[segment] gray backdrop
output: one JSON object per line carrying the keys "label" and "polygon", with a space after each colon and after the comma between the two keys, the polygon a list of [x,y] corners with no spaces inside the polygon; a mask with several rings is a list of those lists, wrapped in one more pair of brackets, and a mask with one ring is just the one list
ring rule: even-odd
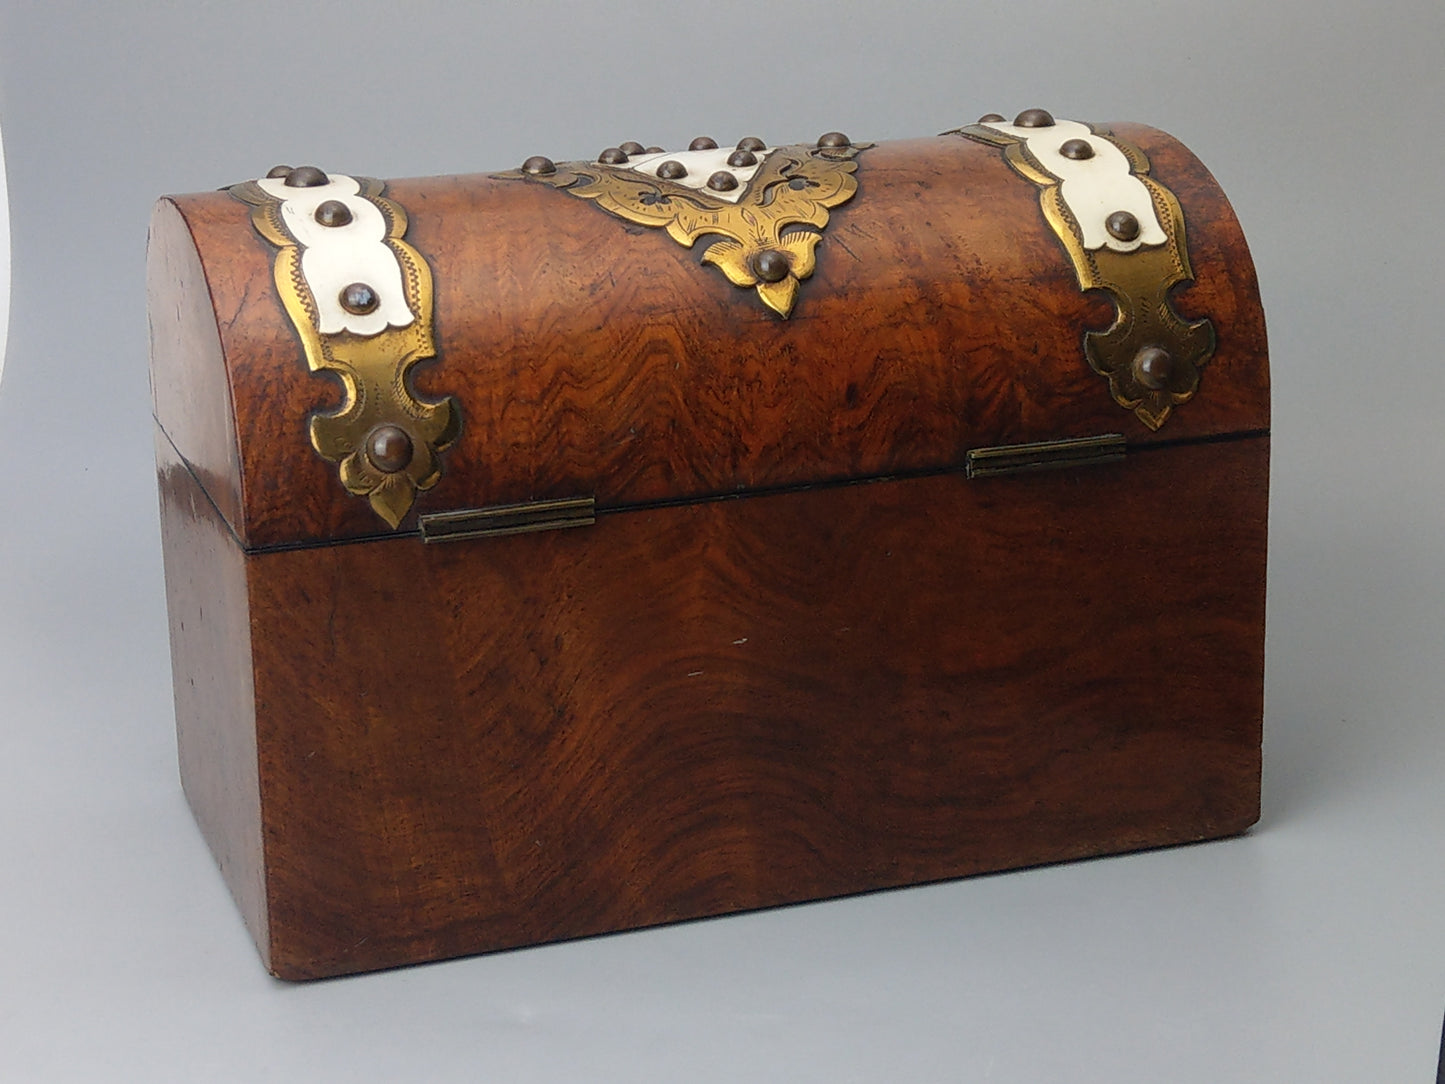
{"label": "gray backdrop", "polygon": [[[1441,283],[1445,4],[1421,2],[1015,2],[994,8],[946,3],[571,4],[79,3],[8,0],[0,17],[0,87],[13,216],[14,308],[0,414],[0,1078],[8,1080],[553,1080],[1428,1081],[1445,1004],[1442,580]],[[143,253],[150,202],[161,192],[212,189],[289,160],[388,177],[511,167],[532,152],[580,158],[628,137],[677,147],[697,133],[796,140],[838,127],[861,140],[917,136],[1037,104],[1077,119],[1147,121],[1177,134],[1216,171],[1251,237],[1271,325],[1275,406],[1265,817],[1253,833],[1234,841],[1029,871],[299,987],[266,978],[187,811],[177,781],[146,372]]]}

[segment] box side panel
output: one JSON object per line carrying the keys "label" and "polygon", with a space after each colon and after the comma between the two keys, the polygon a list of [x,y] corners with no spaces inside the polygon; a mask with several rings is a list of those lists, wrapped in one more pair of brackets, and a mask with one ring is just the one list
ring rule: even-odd
{"label": "box side panel", "polygon": [[236,533],[244,538],[239,457],[230,386],[211,290],[189,226],[175,202],[165,198],[157,203],[151,220],[147,250],[147,278],[151,384],[155,419]]}
{"label": "box side panel", "polygon": [[264,959],[269,958],[255,730],[254,694],[245,559],[228,527],[159,427],[156,432],[162,532],[181,778],[187,799]]}
{"label": "box side panel", "polygon": [[251,557],[274,971],[285,978],[315,977],[890,886],[1238,833],[1258,818],[1262,700],[1267,439],[1136,452],[1123,464],[979,481],[949,475],[602,516],[593,528],[428,547],[411,539]]}

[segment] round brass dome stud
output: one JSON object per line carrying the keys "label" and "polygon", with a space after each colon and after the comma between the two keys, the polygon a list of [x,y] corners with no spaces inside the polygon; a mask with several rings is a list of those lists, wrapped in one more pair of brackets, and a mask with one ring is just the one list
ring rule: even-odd
{"label": "round brass dome stud", "polygon": [[766,144],[762,139],[752,136],[742,138],[736,145],[737,150],[755,152],[766,149]]}
{"label": "round brass dome stud", "polygon": [[708,179],[707,186],[714,191],[732,191],[738,187],[738,180],[731,172],[724,170],[713,173]]}
{"label": "round brass dome stud", "polygon": [[977,123],[982,124],[990,124],[1005,123],[1005,116],[995,113],[989,113],[982,116],[978,119]]}
{"label": "round brass dome stud", "polygon": [[329,178],[326,173],[316,166],[298,166],[287,174],[284,183],[286,187],[315,187],[324,186],[329,183]]}
{"label": "round brass dome stud", "polygon": [[598,157],[598,162],[610,165],[619,165],[628,163],[628,156],[622,149],[615,147],[610,147],[603,150]]}
{"label": "round brass dome stud", "polygon": [[688,149],[691,151],[710,150],[717,149],[717,144],[715,140],[709,137],[701,136],[692,140]]}
{"label": "round brass dome stud", "polygon": [[756,156],[751,150],[739,149],[733,152],[726,161],[728,165],[735,168],[744,168],[756,165],[758,160]]}
{"label": "round brass dome stud", "polygon": [[687,176],[687,169],[681,162],[674,159],[669,159],[662,162],[657,168],[656,174],[659,178],[667,180],[679,180]]}
{"label": "round brass dome stud", "polygon": [[1059,153],[1065,158],[1078,161],[1088,160],[1095,156],[1094,148],[1087,140],[1075,138],[1066,141],[1059,147]]}
{"label": "round brass dome stud", "polygon": [[1035,108],[1025,110],[1015,117],[1014,125],[1018,127],[1031,128],[1042,128],[1054,126],[1055,121],[1052,115],[1044,109]]}
{"label": "round brass dome stud", "polygon": [[265,175],[267,179],[285,179],[292,171],[292,167],[288,165],[278,164],[270,169]]}
{"label": "round brass dome stud", "polygon": [[522,165],[523,172],[532,175],[549,175],[556,172],[556,165],[552,160],[544,156],[531,156]]}
{"label": "round brass dome stud", "polygon": [[791,269],[790,262],[785,254],[776,250],[768,249],[756,254],[751,260],[752,269],[759,279],[772,283],[779,282],[788,277]]}
{"label": "round brass dome stud", "polygon": [[379,297],[371,286],[362,282],[357,282],[348,285],[341,290],[338,299],[340,304],[346,311],[355,315],[364,315],[374,312],[379,306]]}
{"label": "round brass dome stud", "polygon": [[646,153],[646,148],[641,144],[635,141],[628,141],[620,144],[619,149],[625,154],[629,156],[640,155]]}
{"label": "round brass dome stud", "polygon": [[1108,233],[1117,240],[1128,242],[1137,239],[1140,233],[1140,224],[1137,218],[1130,212],[1121,210],[1111,214],[1106,218],[1105,226]]}
{"label": "round brass dome stud", "polygon": [[318,205],[314,213],[315,221],[326,227],[341,227],[350,224],[354,218],[350,209],[344,202],[338,200],[327,200]]}
{"label": "round brass dome stud", "polygon": [[365,442],[366,456],[378,470],[388,474],[395,474],[405,469],[413,460],[414,448],[411,438],[405,430],[395,425],[385,424],[376,427],[368,435]]}
{"label": "round brass dome stud", "polygon": [[839,131],[825,133],[818,138],[817,143],[818,148],[830,148],[835,149],[849,147],[851,143],[849,137]]}
{"label": "round brass dome stud", "polygon": [[665,148],[658,146],[650,146],[645,149],[645,153],[650,154],[665,153]]}
{"label": "round brass dome stud", "polygon": [[1141,348],[1135,355],[1132,365],[1134,377],[1139,384],[1155,392],[1167,388],[1173,369],[1173,359],[1167,351],[1156,345],[1148,345]]}

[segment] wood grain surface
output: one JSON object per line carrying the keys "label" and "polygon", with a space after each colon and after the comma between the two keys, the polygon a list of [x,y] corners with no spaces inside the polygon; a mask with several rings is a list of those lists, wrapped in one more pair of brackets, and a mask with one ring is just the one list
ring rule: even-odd
{"label": "wood grain surface", "polygon": [[[1179,142],[1150,128],[1116,124],[1117,133],[1143,147],[1184,208],[1197,282],[1178,294],[1182,312],[1214,321],[1219,345],[1197,395],[1154,434],[1118,405],[1082,356],[1082,332],[1108,326],[1113,305],[1079,291],[1063,249],[1041,217],[1036,188],[1014,174],[997,150],[957,136],[879,144],[858,156],[859,193],[834,213],[791,319],[783,321],[699,260],[701,253],[546,186],[482,175],[390,182],[388,191],[410,214],[408,240],[430,260],[436,283],[439,356],[416,370],[415,386],[425,397],[457,396],[463,416],[462,436],[445,457],[445,476],[418,504],[415,513],[593,494],[601,507],[958,465],[971,447],[1113,432],[1143,443],[1267,428],[1269,399],[1263,323],[1252,266],[1234,214],[1207,170]],[[153,224],[153,243],[164,255],[194,243],[200,259],[179,278],[187,306],[215,304],[215,341],[159,353],[157,389],[193,378],[230,389],[235,438],[214,439],[215,393],[202,417],[157,390],[157,416],[247,546],[262,547],[387,533],[365,501],[348,495],[306,439],[308,415],[339,404],[339,386],[331,377],[309,373],[271,282],[272,249],[251,229],[247,207],[223,192],[162,201]]]}
{"label": "wood grain surface", "polygon": [[1237,833],[1257,819],[1260,760],[1267,441],[1259,439],[1137,453],[1121,465],[972,482],[956,475],[613,514],[583,529],[429,547],[413,539],[248,556],[269,919],[268,965],[283,978],[308,978],[986,871]]}
{"label": "wood grain surface", "polygon": [[[189,799],[271,972],[288,979],[314,978],[936,879],[1239,833],[1259,814],[1269,403],[1264,325],[1252,266],[1234,215],[1207,170],[1174,139],[1148,128],[1120,125],[1183,205],[1197,281],[1177,293],[1181,312],[1214,321],[1219,343],[1197,395],[1154,434],[1114,401],[1082,356],[1083,331],[1108,325],[1113,306],[1079,291],[1064,251],[1040,215],[1037,192],[992,149],[956,136],[877,145],[858,157],[859,195],[835,212],[791,319],[783,321],[672,240],[544,186],[482,175],[391,183],[435,276],[439,357],[416,370],[418,393],[457,396],[464,422],[442,480],[392,534],[308,443],[307,416],[338,403],[336,381],[309,373],[271,282],[272,250],[251,228],[246,207],[225,193],[162,200],[152,221],[150,291],[154,394],[182,774]],[[428,546],[414,534],[415,514],[571,495],[598,498],[593,527]],[[1122,431],[1131,449],[1122,463],[970,482],[957,469],[974,447]]]}
{"label": "wood grain surface", "polygon": [[240,440],[236,426],[230,382],[224,359],[217,314],[195,242],[176,206],[163,199],[155,208],[148,238],[147,283],[152,395],[155,417],[174,453],[180,456],[234,531],[243,521],[240,463]]}
{"label": "wood grain surface", "polygon": [[227,524],[159,428],[156,433],[162,533],[180,770],[187,799],[252,935],[264,951],[269,941],[261,820],[247,563]]}

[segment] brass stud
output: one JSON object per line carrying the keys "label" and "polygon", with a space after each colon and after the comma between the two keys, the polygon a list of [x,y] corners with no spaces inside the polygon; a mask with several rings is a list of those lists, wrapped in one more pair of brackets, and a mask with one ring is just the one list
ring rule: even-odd
{"label": "brass stud", "polygon": [[610,147],[603,150],[599,155],[597,161],[603,164],[616,165],[626,164],[628,161],[628,155],[618,147]]}
{"label": "brass stud", "polygon": [[623,153],[629,156],[641,155],[647,152],[643,145],[635,141],[629,141],[621,144],[619,148]]}
{"label": "brass stud", "polygon": [[739,149],[733,152],[727,160],[727,164],[735,168],[746,168],[756,165],[758,160],[756,156],[751,150]]}
{"label": "brass stud", "polygon": [[1110,235],[1118,240],[1128,242],[1137,239],[1140,233],[1140,224],[1136,216],[1129,212],[1120,210],[1113,213],[1108,216],[1105,223],[1106,229]]}
{"label": "brass stud", "polygon": [[715,140],[709,137],[701,136],[692,140],[688,149],[691,151],[710,150],[718,148]]}
{"label": "brass stud", "polygon": [[412,461],[414,454],[414,446],[409,434],[399,426],[387,424],[375,427],[366,438],[365,447],[367,457],[376,468],[387,474],[395,474],[405,469]]}
{"label": "brass stud", "polygon": [[650,146],[645,149],[645,153],[649,154],[664,153],[665,149],[659,146]]}
{"label": "brass stud", "polygon": [[817,147],[822,148],[845,148],[851,146],[851,142],[848,136],[840,132],[834,131],[821,135],[817,141]]}
{"label": "brass stud", "polygon": [[343,288],[338,299],[343,309],[355,315],[365,315],[375,311],[379,305],[379,298],[374,289],[366,283],[356,282]]}
{"label": "brass stud", "polygon": [[669,159],[662,162],[657,168],[656,174],[659,178],[667,180],[679,180],[687,176],[687,169],[681,162],[674,159]]}
{"label": "brass stud", "polygon": [[531,156],[523,163],[522,169],[525,173],[533,175],[549,175],[556,172],[556,165],[552,160],[544,156]]}
{"label": "brass stud", "polygon": [[1064,157],[1072,160],[1081,161],[1090,159],[1095,156],[1094,148],[1087,140],[1074,138],[1066,141],[1059,147],[1059,153]]}
{"label": "brass stud", "polygon": [[776,250],[768,249],[756,254],[751,260],[752,270],[759,279],[768,282],[778,282],[788,277],[791,269],[789,260],[785,254]]}
{"label": "brass stud", "polygon": [[982,116],[978,119],[977,123],[982,124],[995,124],[1005,122],[1005,116],[995,113],[989,113]]}
{"label": "brass stud", "polygon": [[354,218],[350,209],[342,200],[325,200],[316,209],[314,215],[315,221],[326,227],[341,227],[350,224]]}
{"label": "brass stud", "polygon": [[276,165],[269,170],[265,176],[268,179],[282,179],[287,177],[292,171],[292,167],[288,165]]}
{"label": "brass stud", "polygon": [[1043,109],[1034,108],[1025,110],[1015,118],[1014,125],[1018,127],[1031,128],[1041,128],[1050,127],[1055,124],[1055,119],[1049,112]]}
{"label": "brass stud", "polygon": [[707,186],[711,189],[717,191],[732,191],[738,187],[738,179],[729,171],[717,171],[708,178]]}
{"label": "brass stud", "polygon": [[315,187],[324,186],[329,183],[329,178],[325,172],[314,166],[302,166],[294,168],[287,174],[284,183],[288,187]]}
{"label": "brass stud", "polygon": [[1160,391],[1168,386],[1173,369],[1173,359],[1167,351],[1156,345],[1148,345],[1137,351],[1132,364],[1133,374],[1138,383],[1149,390]]}
{"label": "brass stud", "polygon": [[744,138],[737,143],[737,150],[755,152],[766,149],[766,143],[758,137],[749,136]]}

